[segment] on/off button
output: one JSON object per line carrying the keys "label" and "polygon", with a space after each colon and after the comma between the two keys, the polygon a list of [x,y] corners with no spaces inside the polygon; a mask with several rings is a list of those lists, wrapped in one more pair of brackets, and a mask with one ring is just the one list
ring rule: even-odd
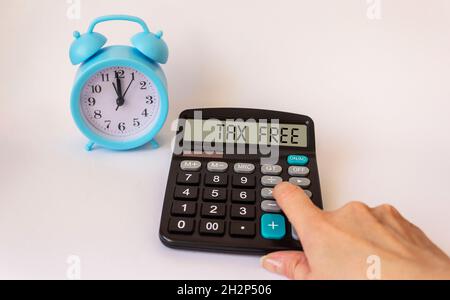
{"label": "on/off button", "polygon": [[287,159],[288,164],[291,165],[300,166],[304,166],[308,164],[309,160],[309,159],[307,156],[303,155],[289,155]]}

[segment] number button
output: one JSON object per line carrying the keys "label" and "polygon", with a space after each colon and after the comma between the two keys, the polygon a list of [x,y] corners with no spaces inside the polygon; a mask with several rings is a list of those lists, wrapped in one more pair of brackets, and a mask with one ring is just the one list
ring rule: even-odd
{"label": "number button", "polygon": [[233,202],[244,203],[254,203],[256,200],[255,194],[256,194],[254,190],[232,190],[232,200]]}
{"label": "number button", "polygon": [[223,235],[225,232],[225,226],[224,221],[208,220],[201,220],[200,223],[200,234],[205,235]]}
{"label": "number button", "polygon": [[206,174],[205,179],[205,185],[210,186],[227,186],[228,182],[228,179],[227,174]]}
{"label": "number button", "polygon": [[207,201],[220,202],[225,202],[227,198],[227,190],[223,188],[205,188],[204,191],[203,196],[203,200]]}
{"label": "number button", "polygon": [[244,221],[240,222],[231,222],[230,231],[230,235],[236,237],[254,237],[256,233],[255,224],[254,222],[249,222]]}
{"label": "number button", "polygon": [[201,217],[218,218],[224,218],[226,214],[226,205],[222,204],[218,204],[214,203],[215,204],[203,204],[202,206]]}
{"label": "number button", "polygon": [[182,172],[184,173],[179,173],[177,177],[177,184],[192,185],[198,185],[200,182],[200,174],[198,173],[192,173]]}
{"label": "number button", "polygon": [[192,219],[186,219],[174,218],[169,221],[169,232],[174,233],[185,234],[189,234],[193,233],[194,229],[194,220]]}
{"label": "number button", "polygon": [[186,200],[196,200],[198,197],[198,188],[196,187],[187,187],[177,186],[175,189],[174,197],[175,199]]}
{"label": "number button", "polygon": [[172,207],[172,215],[177,216],[195,216],[196,214],[196,207],[197,207],[196,203],[190,202],[188,202],[174,201]]}
{"label": "number button", "polygon": [[231,218],[236,219],[244,219],[251,220],[255,219],[256,215],[256,210],[254,206],[246,205],[232,205],[231,210]]}
{"label": "number button", "polygon": [[233,185],[234,187],[249,188],[254,188],[256,185],[256,177],[251,175],[234,175],[233,178]]}

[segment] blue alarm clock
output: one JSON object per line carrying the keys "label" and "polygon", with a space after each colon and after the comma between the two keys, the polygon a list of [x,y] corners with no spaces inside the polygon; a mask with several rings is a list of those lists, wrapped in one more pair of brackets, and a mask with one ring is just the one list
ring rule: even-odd
{"label": "blue alarm clock", "polygon": [[[124,15],[110,15],[97,18],[91,24],[87,32],[82,35],[78,32],[74,33],[75,40],[72,44],[70,50],[70,59],[73,65],[81,65],[77,73],[71,96],[71,110],[73,118],[78,128],[90,141],[86,147],[90,152],[96,144],[109,149],[118,150],[127,150],[136,148],[150,142],[154,143],[154,137],[161,129],[167,117],[168,111],[168,98],[166,77],[158,64],[165,64],[168,59],[168,48],[162,37],[162,32],[152,33],[144,21],[136,17]],[[129,21],[139,24],[143,31],[133,36],[131,40],[132,46],[119,45],[104,47],[108,38],[94,30],[96,25],[107,21]]]}

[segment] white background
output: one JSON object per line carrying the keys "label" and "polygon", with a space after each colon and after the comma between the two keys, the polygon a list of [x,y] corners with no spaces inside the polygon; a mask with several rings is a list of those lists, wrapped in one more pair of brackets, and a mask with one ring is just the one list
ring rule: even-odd
{"label": "white background", "polygon": [[[234,0],[220,1],[202,0],[82,1],[81,19],[73,21],[66,17],[67,4],[65,0],[0,0],[0,225],[0,278],[48,278],[65,279],[68,255],[78,255],[82,262],[82,279],[106,278],[263,279],[280,278],[261,270],[258,257],[177,251],[165,248],[158,240],[159,221],[171,152],[170,124],[183,109],[197,107],[236,106],[288,111],[310,115],[316,121],[319,168],[326,209],[334,209],[351,200],[362,200],[372,205],[390,202],[422,229],[449,254],[450,250],[449,195],[450,173],[450,2],[446,0],[382,0],[382,20],[368,19],[366,0],[328,0],[290,1]],[[69,96],[76,68],[70,65],[68,54],[73,29],[85,31],[93,17],[110,13],[136,14],[145,19],[153,30],[163,29],[171,52],[169,63],[164,67],[170,84],[170,117],[159,137],[162,147],[154,152],[148,148],[122,153],[100,149],[88,154],[83,148],[86,141],[72,121],[69,109]],[[111,43],[128,43],[130,36],[140,30],[134,24],[101,24],[97,29],[109,37]]]}

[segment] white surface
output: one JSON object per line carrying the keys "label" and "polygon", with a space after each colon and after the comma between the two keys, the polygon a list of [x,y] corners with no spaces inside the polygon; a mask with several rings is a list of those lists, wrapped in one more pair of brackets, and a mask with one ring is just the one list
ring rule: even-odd
{"label": "white surface", "polygon": [[[450,83],[450,2],[446,0],[420,1],[403,0],[383,1],[382,20],[376,21],[366,18],[366,0],[218,1],[144,1],[82,1],[82,19],[75,21],[66,19],[66,1],[1,1],[0,8],[0,66],[0,278],[66,278],[66,258],[72,254],[79,255],[82,262],[82,278],[145,278],[262,279],[279,278],[260,269],[257,257],[187,252],[166,249],[158,240],[158,227],[170,157],[170,123],[183,109],[195,107],[238,106],[283,110],[310,115],[316,121],[318,155],[325,206],[330,210],[356,198],[373,205],[389,201],[421,228],[449,254],[450,250],[449,198],[450,166]],[[170,83],[171,114],[160,139],[163,148],[155,151],[147,149],[123,153],[99,150],[87,154],[83,149],[86,141],[72,122],[69,110],[69,94],[76,69],[70,65],[67,53],[73,29],[86,30],[91,18],[108,13],[127,13],[142,16],[154,30],[164,29],[171,52],[169,64],[164,67]],[[138,26],[119,24],[102,24],[97,28],[110,37],[112,42],[127,42]]]}

